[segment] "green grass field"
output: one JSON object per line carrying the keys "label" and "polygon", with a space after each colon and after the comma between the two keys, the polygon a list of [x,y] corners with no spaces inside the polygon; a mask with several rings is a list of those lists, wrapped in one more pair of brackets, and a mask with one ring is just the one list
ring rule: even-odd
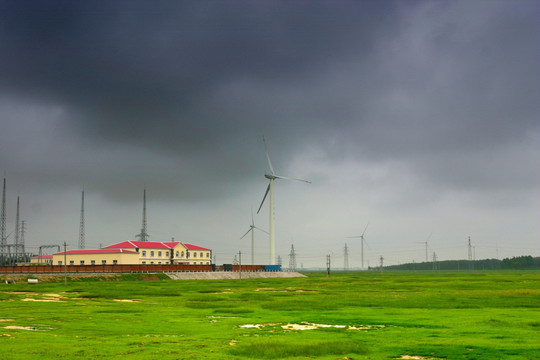
{"label": "green grass field", "polygon": [[540,271],[479,272],[409,272],[377,273],[373,272],[333,274],[329,277],[322,273],[309,273],[307,278],[180,281],[167,280],[164,276],[155,276],[153,281],[141,281],[139,275],[125,275],[116,280],[97,278],[82,280],[69,279],[66,287],[61,276],[57,282],[42,282],[36,285],[21,283],[0,285],[0,359],[106,359],[115,358],[138,359],[375,359],[540,359]]}

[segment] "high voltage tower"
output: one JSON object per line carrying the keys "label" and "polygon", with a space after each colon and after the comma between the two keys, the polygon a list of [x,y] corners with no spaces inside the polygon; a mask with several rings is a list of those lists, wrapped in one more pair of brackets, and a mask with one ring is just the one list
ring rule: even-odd
{"label": "high voltage tower", "polygon": [[289,254],[289,270],[292,271],[296,271],[296,254],[294,249],[294,245],[292,243],[291,248],[291,250]]}
{"label": "high voltage tower", "polygon": [[384,259],[382,255],[380,258],[380,270],[382,273],[383,269],[383,263]]}
{"label": "high voltage tower", "polygon": [[349,269],[348,252],[348,248],[346,243],[345,242],[344,251],[344,271],[348,271]]}
{"label": "high voltage tower", "polygon": [[0,255],[5,255],[7,251],[6,225],[6,180],[4,176],[3,180],[3,184],[2,201],[0,217]]}
{"label": "high voltage tower", "polygon": [[79,249],[85,249],[85,228],[84,207],[84,190],[82,191],[81,206],[80,218],[79,237]]}
{"label": "high voltage tower", "polygon": [[433,252],[433,270],[437,270],[437,257],[436,252]]}
{"label": "high voltage tower", "polygon": [[136,235],[136,237],[140,238],[140,241],[148,241],[149,236],[147,232],[146,208],[146,189],[144,189],[143,196],[143,206],[142,225],[140,234]]}

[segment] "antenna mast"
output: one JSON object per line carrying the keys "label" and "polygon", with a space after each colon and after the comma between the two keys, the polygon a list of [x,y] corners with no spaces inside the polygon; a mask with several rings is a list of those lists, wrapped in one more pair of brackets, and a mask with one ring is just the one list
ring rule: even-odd
{"label": "antenna mast", "polygon": [[348,252],[348,248],[346,243],[345,242],[344,251],[344,271],[348,271],[349,269]]}
{"label": "antenna mast", "polygon": [[24,254],[25,252],[25,240],[26,224],[25,220],[23,220],[21,221],[20,232],[19,242],[21,249],[21,253]]}
{"label": "antenna mast", "polygon": [[17,200],[16,215],[15,234],[15,243],[14,241],[15,249],[15,257],[18,258],[19,250],[19,242],[20,228],[19,226],[20,222],[20,218],[19,213],[20,215],[20,204],[19,197],[18,195]]}
{"label": "antenna mast", "polygon": [[79,239],[79,249],[85,249],[85,229],[84,208],[84,190],[82,191],[81,206],[80,218]]}
{"label": "antenna mast", "polygon": [[135,236],[139,238],[140,238],[141,241],[148,241],[149,236],[147,232],[146,208],[146,188],[144,188],[143,195],[143,209],[142,222],[141,233],[137,235]]}
{"label": "antenna mast", "polygon": [[3,256],[6,252],[7,248],[6,227],[6,180],[4,176],[3,181],[3,186],[2,201],[0,217],[0,256],[1,254],[3,258]]}

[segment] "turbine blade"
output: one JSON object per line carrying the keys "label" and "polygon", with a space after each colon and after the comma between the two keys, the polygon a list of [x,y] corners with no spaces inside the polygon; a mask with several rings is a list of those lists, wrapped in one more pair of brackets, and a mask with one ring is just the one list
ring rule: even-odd
{"label": "turbine blade", "polygon": [[361,238],[361,236],[348,236],[350,237],[346,237],[349,238]]}
{"label": "turbine blade", "polygon": [[259,208],[257,212],[257,214],[259,213],[269,192],[270,188],[270,184],[269,184],[266,191]]}
{"label": "turbine blade", "polygon": [[275,173],[270,159],[268,151],[267,146],[264,135],[263,136],[263,141],[265,149],[266,155],[268,161],[269,167],[271,171],[272,175],[275,175]]}
{"label": "turbine blade", "polygon": [[369,225],[369,221],[365,228],[363,234],[362,232],[362,237],[364,235]]}
{"label": "turbine blade", "polygon": [[258,227],[254,226],[254,228],[265,233],[269,235],[270,234],[266,231]]}
{"label": "turbine blade", "polygon": [[252,228],[250,228],[240,239],[240,240],[244,238],[251,230],[252,232]]}
{"label": "turbine blade", "polygon": [[299,181],[309,183],[311,184],[311,181],[305,180],[303,179],[293,178],[277,175],[274,174],[274,175],[277,179],[281,179],[290,180]]}

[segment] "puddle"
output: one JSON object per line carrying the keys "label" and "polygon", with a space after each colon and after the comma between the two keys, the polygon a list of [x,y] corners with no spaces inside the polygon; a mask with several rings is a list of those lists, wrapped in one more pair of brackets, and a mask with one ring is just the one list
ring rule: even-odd
{"label": "puddle", "polygon": [[259,329],[270,326],[281,326],[282,329],[287,330],[293,330],[297,331],[308,330],[313,330],[321,328],[335,328],[349,330],[375,330],[380,329],[385,327],[385,325],[362,325],[358,326],[338,325],[323,324],[307,323],[302,323],[298,324],[292,323],[285,324],[277,323],[267,323],[265,324],[249,324],[241,325],[240,328],[249,329]]}

